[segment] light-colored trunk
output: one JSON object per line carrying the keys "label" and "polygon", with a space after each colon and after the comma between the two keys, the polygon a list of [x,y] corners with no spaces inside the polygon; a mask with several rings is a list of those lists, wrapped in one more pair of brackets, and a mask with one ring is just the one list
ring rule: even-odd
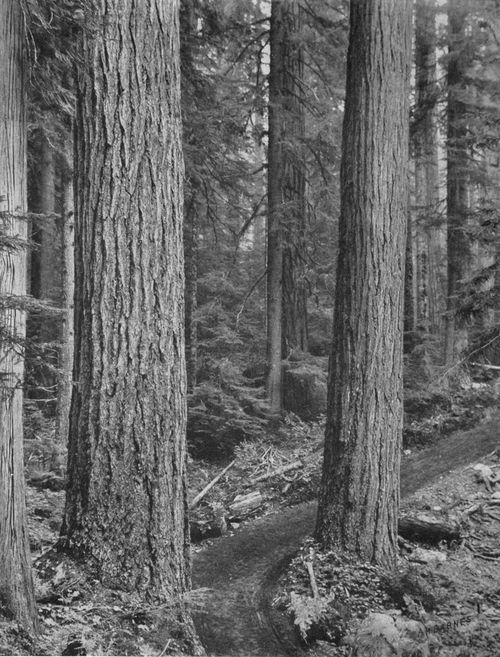
{"label": "light-colored trunk", "polygon": [[[41,157],[39,171],[39,206],[37,211],[46,216],[40,220],[39,269],[40,298],[53,302],[59,297],[60,287],[60,278],[57,266],[56,252],[59,241],[59,228],[55,216],[55,164],[54,151],[47,139],[43,138],[41,149]],[[54,321],[48,320],[42,324],[42,338],[46,341],[54,341],[58,338],[54,334]]]}
{"label": "light-colored trunk", "polygon": [[14,249],[2,244],[0,248],[0,301],[7,299],[9,303],[0,306],[0,604],[30,632],[36,631],[37,626],[27,531],[26,527],[23,448],[23,394],[24,364],[23,345],[26,323],[25,312],[16,308],[15,298],[26,296],[26,283],[27,263],[25,245],[27,239],[26,202],[26,132],[24,90],[24,23],[20,4],[15,0],[1,0],[0,6],[0,235],[19,241],[20,245]]}
{"label": "light-colored trunk", "polygon": [[450,6],[449,19],[450,46],[448,64],[448,103],[447,110],[448,128],[447,137],[447,237],[448,287],[445,350],[445,362],[448,368],[455,364],[468,346],[468,332],[466,322],[459,317],[460,296],[471,270],[471,241],[468,234],[468,215],[470,207],[469,180],[469,161],[467,149],[467,140],[468,136],[464,81],[466,71],[468,67],[467,52],[462,50],[465,31],[466,9]]}
{"label": "light-colored trunk", "polygon": [[418,311],[417,324],[427,331],[438,335],[442,329],[443,301],[443,285],[439,278],[439,266],[442,255],[440,251],[440,232],[438,209],[438,162],[437,103],[438,95],[436,61],[436,30],[435,21],[436,5],[435,0],[418,0],[416,7],[415,68],[416,86],[416,107],[414,117],[413,143],[415,162],[415,172],[416,244],[418,268]]}
{"label": "light-colored trunk", "polygon": [[74,294],[75,290],[74,267],[74,199],[72,170],[70,175],[66,175],[63,181],[63,202],[61,242],[62,266],[61,270],[62,284],[62,308],[63,312],[61,326],[61,342],[59,364],[59,372],[57,410],[56,419],[56,437],[59,445],[65,445],[68,439],[69,431],[69,416],[71,399],[74,346]]}
{"label": "light-colored trunk", "polygon": [[283,24],[281,18],[281,2],[272,1],[271,6],[270,51],[268,151],[268,209],[267,232],[267,361],[268,365],[267,386],[267,395],[272,413],[280,413],[282,408],[282,318],[283,296],[282,276],[283,272],[283,204],[282,171],[283,148],[282,133],[283,124],[282,111],[282,96],[281,83],[283,72]]}

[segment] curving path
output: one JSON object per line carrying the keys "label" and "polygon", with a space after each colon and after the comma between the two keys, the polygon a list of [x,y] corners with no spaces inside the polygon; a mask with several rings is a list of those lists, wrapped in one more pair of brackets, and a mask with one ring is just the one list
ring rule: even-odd
{"label": "curving path", "polygon": [[[274,657],[289,654],[302,654],[292,641],[286,644],[275,634],[266,609],[265,587],[268,582],[275,580],[306,536],[312,532],[315,518],[316,501],[288,508],[250,523],[232,536],[223,537],[195,555],[193,561],[193,589],[207,587],[211,589],[201,610],[194,614],[195,623],[200,637],[209,655]],[[407,496],[457,467],[464,466],[482,457],[500,444],[500,412],[474,429],[453,434],[405,459],[401,467],[401,496]]]}

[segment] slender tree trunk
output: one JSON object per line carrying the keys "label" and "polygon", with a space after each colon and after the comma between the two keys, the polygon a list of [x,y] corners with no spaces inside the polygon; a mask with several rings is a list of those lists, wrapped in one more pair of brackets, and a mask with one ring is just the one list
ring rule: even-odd
{"label": "slender tree trunk", "polygon": [[[59,240],[57,223],[54,215],[55,211],[55,164],[54,151],[47,139],[43,136],[40,153],[39,180],[38,192],[39,196],[37,212],[48,216],[40,220],[39,271],[39,297],[53,302],[58,299],[60,288],[60,278],[55,259],[56,245]],[[53,328],[48,321],[42,327],[42,339],[54,340]]]}
{"label": "slender tree trunk", "polygon": [[[25,513],[24,463],[23,458],[23,393],[24,361],[21,344],[25,336],[25,312],[14,307],[10,303],[0,309],[0,606],[20,622],[27,631],[36,632],[37,624]],[[26,295],[26,256],[27,222],[21,215],[26,213],[26,133],[24,87],[24,20],[20,4],[15,0],[0,0],[0,154],[0,236],[21,241],[20,248],[11,248],[4,244],[0,246],[0,299]]]}
{"label": "slender tree trunk", "polygon": [[74,209],[73,176],[72,167],[68,166],[63,177],[63,202],[61,242],[62,266],[61,270],[62,284],[62,306],[63,310],[59,364],[58,394],[56,420],[56,436],[59,443],[64,446],[68,440],[69,430],[69,417],[71,400],[74,351],[74,265]]}
{"label": "slender tree trunk", "polygon": [[[55,211],[55,166],[53,149],[43,133],[38,132],[29,145],[31,157],[35,160],[30,188],[30,205],[33,212],[39,214],[53,215]],[[32,294],[37,298],[50,299],[54,296],[55,278],[54,256],[55,234],[55,218],[51,216],[46,218],[35,218],[34,223],[33,237],[38,249],[33,254]]]}
{"label": "slender tree trunk", "polygon": [[466,148],[467,130],[467,116],[466,107],[463,97],[464,90],[463,85],[468,64],[464,49],[466,9],[450,5],[448,15],[450,41],[448,67],[448,100],[447,115],[448,123],[447,146],[447,238],[448,286],[445,361],[449,367],[467,347],[467,330],[464,322],[457,317],[460,293],[470,271],[471,255],[471,243],[467,233],[469,201],[469,172],[469,162]]}
{"label": "slender tree trunk", "polygon": [[418,325],[435,334],[439,334],[442,328],[443,300],[441,290],[441,283],[438,277],[441,256],[439,243],[440,231],[437,219],[438,203],[438,160],[437,137],[437,104],[438,94],[436,64],[436,30],[435,23],[436,5],[435,0],[419,0],[416,4],[416,26],[415,49],[416,105],[413,136],[413,143],[415,162],[415,198],[418,260],[419,264]]}
{"label": "slender tree trunk", "polygon": [[409,0],[352,0],[342,152],[340,236],[334,323],[334,343],[330,362],[328,403],[323,473],[320,491],[316,535],[323,545],[350,551],[362,558],[386,565],[392,564],[396,554],[399,493],[399,473],[402,424],[402,351],[404,260],[407,218],[409,89],[411,46],[411,4]]}
{"label": "slender tree trunk", "polygon": [[[188,391],[192,391],[196,384],[197,376],[198,334],[196,317],[198,294],[198,268],[199,226],[197,202],[197,196],[198,180],[196,172],[190,170],[191,159],[186,160],[186,190],[184,208],[184,229],[183,242],[184,246],[185,298],[185,337],[187,384]],[[196,35],[197,23],[197,0],[181,0],[180,19],[180,49],[182,94],[184,102],[184,139],[190,150],[191,157],[196,157],[196,130],[189,130],[189,122],[196,121],[196,116],[189,116],[189,112],[198,101],[196,89],[191,87],[198,74],[195,69],[193,49],[193,41]]]}
{"label": "slender tree trunk", "polygon": [[[40,131],[28,145],[30,156],[36,161],[29,180],[30,194],[29,210],[42,216],[32,219],[32,239],[36,246],[32,253],[30,266],[31,294],[36,298],[52,303],[59,303],[61,284],[61,275],[59,264],[60,222],[55,218],[56,202],[56,185],[55,158],[53,149],[44,133]],[[51,402],[41,405],[43,412],[54,415],[57,381],[56,369],[58,365],[58,350],[56,344],[60,339],[61,325],[58,317],[42,312],[28,316],[27,331],[29,339],[36,344],[40,356],[37,360],[33,371],[29,372],[29,379],[33,380],[34,387],[30,389],[30,397]]]}
{"label": "slender tree trunk", "polygon": [[413,344],[413,335],[417,328],[417,318],[418,314],[417,307],[417,269],[416,246],[416,230],[414,217],[409,207],[407,214],[407,235],[405,248],[406,252],[404,294],[404,318],[405,350],[411,351]]}
{"label": "slender tree trunk", "polygon": [[80,48],[81,69],[77,78],[76,159],[76,227],[75,365],[69,436],[68,483],[62,542],[86,557],[104,584],[156,598],[178,601],[189,584],[189,548],[186,509],[186,384],[185,380],[182,235],[183,211],[178,2],[154,0],[104,0],[89,7]]}
{"label": "slender tree trunk", "polygon": [[282,369],[281,360],[294,349],[307,350],[307,299],[305,279],[305,223],[306,217],[303,143],[305,130],[303,69],[304,65],[303,48],[300,41],[301,17],[300,2],[294,1],[273,0],[271,4],[269,102],[268,194],[267,295],[267,345],[268,373],[267,388],[271,407],[274,412],[281,411],[282,393]]}
{"label": "slender tree trunk", "polygon": [[271,411],[275,413],[281,412],[282,404],[282,318],[283,296],[282,276],[283,272],[283,174],[282,164],[283,158],[283,144],[282,131],[283,127],[282,104],[282,97],[284,26],[281,14],[281,2],[274,0],[271,4],[270,39],[269,108],[268,145],[268,214],[267,237],[267,360],[268,364],[267,391]]}
{"label": "slender tree trunk", "polygon": [[305,159],[303,148],[305,132],[304,55],[301,37],[302,17],[300,3],[296,0],[275,0],[279,20],[283,25],[281,49],[281,83],[280,100],[282,153],[281,168],[283,206],[282,210],[283,236],[283,274],[282,329],[283,347],[282,354],[285,358],[293,349],[307,350],[307,293],[305,277],[305,261],[306,253],[305,238],[306,216],[305,181]]}
{"label": "slender tree trunk", "polygon": [[194,190],[192,190],[192,197],[184,204],[185,210],[184,214],[185,222],[184,230],[185,280],[185,332],[186,354],[187,385],[188,391],[192,391],[196,384],[197,378],[197,365],[198,337],[196,316],[198,287],[197,283],[198,273],[198,223],[196,203]]}

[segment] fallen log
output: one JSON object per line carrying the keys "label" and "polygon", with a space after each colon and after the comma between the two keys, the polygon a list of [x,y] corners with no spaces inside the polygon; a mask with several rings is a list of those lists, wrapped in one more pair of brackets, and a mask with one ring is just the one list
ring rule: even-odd
{"label": "fallen log", "polygon": [[233,516],[243,517],[258,508],[263,502],[263,498],[260,491],[253,491],[246,495],[240,495],[236,496],[229,508],[230,511]]}
{"label": "fallen log", "polygon": [[192,501],[189,506],[190,509],[193,509],[210,490],[221,478],[235,463],[237,459],[235,459],[214,478],[207,485]]}
{"label": "fallen log", "polygon": [[28,485],[39,490],[50,490],[56,492],[66,489],[66,479],[53,473],[47,472],[49,473],[35,473],[28,478]]}
{"label": "fallen log", "polygon": [[461,536],[458,524],[438,519],[431,516],[420,515],[415,517],[407,516],[403,516],[399,519],[398,526],[398,534],[406,540],[436,544],[442,541],[449,543],[453,541],[459,541]]}
{"label": "fallen log", "polygon": [[302,461],[298,460],[283,466],[272,471],[250,480],[249,485],[255,484],[276,476],[280,475],[295,469],[302,466]]}

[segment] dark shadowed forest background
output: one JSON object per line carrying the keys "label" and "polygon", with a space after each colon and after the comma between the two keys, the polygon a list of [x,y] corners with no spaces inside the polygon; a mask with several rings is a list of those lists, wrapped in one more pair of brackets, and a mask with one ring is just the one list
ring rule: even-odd
{"label": "dark shadowed forest background", "polygon": [[[399,456],[428,448],[450,433],[475,427],[498,405],[497,377],[500,371],[500,1],[491,0],[373,0],[372,11],[361,0],[102,0],[0,0],[0,654],[202,654],[196,595],[191,595],[190,545],[238,530],[255,517],[320,498],[315,538],[323,550],[342,550],[377,567],[393,567],[398,549]],[[304,637],[326,609],[308,565],[313,603],[287,602]],[[366,580],[352,565],[356,587]]]}

